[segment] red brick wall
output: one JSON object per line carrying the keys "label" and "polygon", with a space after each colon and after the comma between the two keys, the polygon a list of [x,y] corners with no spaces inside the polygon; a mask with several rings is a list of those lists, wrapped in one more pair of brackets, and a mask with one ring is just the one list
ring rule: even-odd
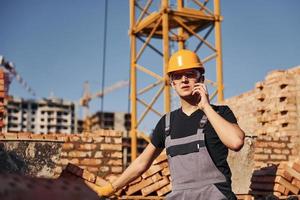
{"label": "red brick wall", "polygon": [[[100,130],[96,132],[88,134],[77,134],[71,135],[55,134],[45,135],[25,133],[8,133],[0,135],[0,143],[4,143],[7,145],[16,146],[15,143],[25,142],[34,143],[36,148],[38,148],[36,144],[48,142],[52,144],[56,143],[61,145],[58,155],[52,159],[55,164],[53,171],[56,178],[59,175],[63,169],[69,162],[89,171],[94,173],[99,176],[108,179],[120,174],[123,170],[122,165],[122,132],[110,130]],[[33,154],[35,156],[39,156],[39,148]],[[24,150],[29,152],[29,148]],[[25,155],[18,155],[21,157]],[[25,160],[29,158],[22,158]]]}
{"label": "red brick wall", "polygon": [[67,137],[64,144],[63,144],[59,162],[57,164],[57,172],[60,173],[63,167],[69,162],[96,174],[102,177],[106,177],[108,178],[113,175],[121,174],[123,170],[122,165],[122,132],[118,131],[108,130],[102,130],[92,134],[86,135],[75,135]]}
{"label": "red brick wall", "polygon": [[254,161],[255,159],[255,168],[259,168],[266,165],[267,163],[278,164],[281,162],[286,162],[295,160],[299,153],[294,146],[291,136],[272,137],[270,136],[259,136],[254,144],[255,148]]}
{"label": "red brick wall", "polygon": [[241,95],[227,99],[223,102],[228,105],[232,109],[236,116],[239,124],[245,132],[247,136],[257,137],[254,143],[255,154],[254,152],[255,167],[259,167],[267,163],[272,163],[276,164],[282,161],[294,161],[300,154],[299,147],[300,139],[300,66],[286,70],[276,70],[269,73],[263,81],[256,83],[255,88]]}

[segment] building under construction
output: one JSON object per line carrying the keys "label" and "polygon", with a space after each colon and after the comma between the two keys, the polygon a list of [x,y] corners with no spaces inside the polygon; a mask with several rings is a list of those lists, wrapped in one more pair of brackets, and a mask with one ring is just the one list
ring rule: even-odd
{"label": "building under construction", "polygon": [[[175,49],[191,49],[199,54],[204,46],[209,49],[210,54],[205,57],[201,56],[204,65],[214,62],[216,80],[206,81],[214,89],[210,98],[217,98],[218,103],[229,105],[236,115],[239,124],[246,134],[245,144],[241,152],[231,152],[228,161],[232,171],[233,189],[239,200],[266,199],[298,199],[300,192],[300,117],[300,67],[294,67],[287,70],[278,70],[270,72],[266,75],[265,79],[258,82],[252,90],[234,97],[224,100],[223,93],[223,82],[221,36],[221,25],[222,19],[218,0],[210,1],[194,0],[192,6],[185,5],[183,0],[172,1],[162,0],[157,8],[151,9],[152,0],[145,2],[134,0],[130,0],[130,25],[129,30],[131,55],[130,59],[131,67],[130,88],[131,112],[121,117],[126,125],[125,129],[130,131],[130,140],[124,140],[124,134],[124,130],[117,130],[114,121],[114,115],[106,115],[108,121],[103,128],[105,112],[96,114],[94,120],[96,125],[87,132],[72,135],[60,133],[40,134],[18,131],[14,132],[10,131],[0,134],[0,172],[6,172],[0,175],[0,197],[7,199],[31,199],[37,197],[45,198],[52,195],[54,199],[72,199],[76,197],[82,199],[97,199],[97,194],[93,191],[94,187],[105,185],[108,181],[112,181],[124,171],[124,141],[127,147],[131,147],[131,160],[135,159],[139,153],[138,148],[138,138],[150,141],[140,130],[140,126],[146,115],[151,113],[158,116],[170,111],[172,100],[166,71],[172,45]],[[162,152],[147,171],[133,181],[126,187],[115,193],[114,199],[163,199],[172,189],[170,174],[166,153]],[[161,69],[159,73],[139,62],[141,57],[145,52],[145,48],[149,48],[159,55],[161,59]],[[155,81],[146,86],[140,86],[138,71],[153,77]],[[154,106],[162,94],[164,112],[158,111]],[[156,89],[149,103],[143,99],[143,94]],[[152,38],[160,40],[162,45],[158,47],[150,43]],[[4,95],[3,117],[7,115],[5,108],[6,95]],[[186,45],[192,39],[194,46]],[[2,91],[7,91],[5,84]],[[142,107],[144,112],[137,112]],[[8,172],[21,175],[5,174]]]}

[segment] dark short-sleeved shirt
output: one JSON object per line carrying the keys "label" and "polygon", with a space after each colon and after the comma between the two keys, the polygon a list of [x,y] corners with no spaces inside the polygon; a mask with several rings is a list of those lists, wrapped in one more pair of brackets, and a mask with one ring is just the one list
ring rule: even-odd
{"label": "dark short-sleeved shirt", "polygon": [[[224,175],[226,177],[227,183],[222,184],[222,183],[215,185],[228,197],[231,195],[226,193],[231,193],[231,172],[227,162],[228,149],[222,142],[219,138],[217,134],[212,126],[208,121],[204,128],[205,138],[205,143],[207,147],[209,153],[216,166]],[[199,128],[199,124],[204,112],[199,109],[193,113],[189,116],[184,113],[181,108],[180,108],[171,112],[171,117],[170,128],[171,138],[174,139],[189,136],[197,133],[197,129]],[[166,135],[165,134],[165,114],[159,121],[156,126],[151,136],[151,143],[157,148],[164,148]],[[212,105],[213,109],[219,113],[224,119],[232,123],[237,123],[236,118],[233,113],[228,106],[218,106]]]}

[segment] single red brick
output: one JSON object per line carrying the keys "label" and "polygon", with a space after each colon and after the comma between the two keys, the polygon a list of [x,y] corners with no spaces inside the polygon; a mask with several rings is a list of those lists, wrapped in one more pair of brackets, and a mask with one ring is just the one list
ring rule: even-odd
{"label": "single red brick", "polygon": [[120,144],[101,144],[100,147],[101,150],[114,150],[121,151],[122,149],[122,145]]}
{"label": "single red brick", "polygon": [[89,172],[96,173],[99,171],[99,167],[87,167],[87,169]]}
{"label": "single red brick", "polygon": [[93,136],[94,143],[100,143],[104,142],[104,137],[100,136]]}
{"label": "single red brick", "polygon": [[105,138],[104,142],[109,144],[112,143],[112,138],[110,137],[105,137]]}
{"label": "single red brick", "polygon": [[80,164],[83,165],[97,166],[100,165],[102,162],[102,160],[98,159],[90,158],[86,158],[82,160],[81,159]]}
{"label": "single red brick", "polygon": [[287,160],[287,156],[285,155],[272,155],[274,154],[270,155],[270,158],[274,160]]}
{"label": "single red brick", "polygon": [[74,144],[72,143],[65,143],[62,145],[62,149],[65,150],[70,150],[74,149]]}
{"label": "single red brick", "polygon": [[108,165],[116,166],[120,166],[124,163],[122,163],[122,159],[116,159],[112,160],[112,159],[108,161]]}
{"label": "single red brick", "polygon": [[280,149],[273,149],[273,152],[276,154],[281,154],[282,152],[282,150]]}
{"label": "single red brick", "polygon": [[268,160],[269,159],[269,155],[265,154],[254,154],[254,160]]}
{"label": "single red brick", "polygon": [[78,136],[76,135],[70,135],[69,138],[70,141],[73,142],[78,142],[82,139]]}
{"label": "single red brick", "polygon": [[80,157],[78,158],[87,157],[91,157],[92,156],[92,152],[88,151],[90,152],[78,151],[71,151],[68,153],[69,157]]}
{"label": "single red brick", "polygon": [[121,144],[122,142],[122,138],[120,137],[115,137],[114,139],[113,137],[113,142],[116,144]]}
{"label": "single red brick", "polygon": [[97,145],[95,144],[80,144],[79,146],[79,150],[93,150],[97,148]]}
{"label": "single red brick", "polygon": [[103,157],[103,152],[101,151],[97,151],[94,156],[96,158],[103,158],[104,156]]}
{"label": "single red brick", "polygon": [[255,148],[259,147],[263,148],[268,146],[269,145],[265,142],[261,141],[256,141],[254,145],[255,145]]}
{"label": "single red brick", "polygon": [[111,158],[122,158],[123,156],[122,152],[115,152],[111,153]]}
{"label": "single red brick", "polygon": [[264,154],[271,154],[272,153],[272,149],[266,148],[264,148],[263,151]]}
{"label": "single red brick", "polygon": [[122,173],[123,169],[123,167],[119,166],[112,166],[111,169],[112,172],[115,173]]}
{"label": "single red brick", "polygon": [[82,136],[81,139],[83,142],[89,142],[87,143],[93,142],[93,138],[90,136]]}

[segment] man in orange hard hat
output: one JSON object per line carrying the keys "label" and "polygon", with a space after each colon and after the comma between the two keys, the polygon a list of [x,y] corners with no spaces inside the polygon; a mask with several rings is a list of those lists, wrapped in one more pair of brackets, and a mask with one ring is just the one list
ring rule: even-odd
{"label": "man in orange hard hat", "polygon": [[227,162],[228,149],[236,151],[240,150],[244,143],[244,133],[240,128],[234,115],[228,106],[218,106],[210,104],[207,89],[204,83],[204,68],[200,60],[196,54],[189,50],[179,50],[170,57],[168,68],[168,74],[172,88],[174,88],[180,99],[181,107],[163,116],[157,124],[152,134],[151,141],[143,152],[123,173],[117,180],[103,187],[98,188],[97,191],[101,196],[109,196],[135,179],[148,169],[153,161],[161,152],[165,148],[167,153],[172,182],[172,192],[167,195],[166,199],[171,200],[211,200],[236,199],[231,187],[231,172]]}

